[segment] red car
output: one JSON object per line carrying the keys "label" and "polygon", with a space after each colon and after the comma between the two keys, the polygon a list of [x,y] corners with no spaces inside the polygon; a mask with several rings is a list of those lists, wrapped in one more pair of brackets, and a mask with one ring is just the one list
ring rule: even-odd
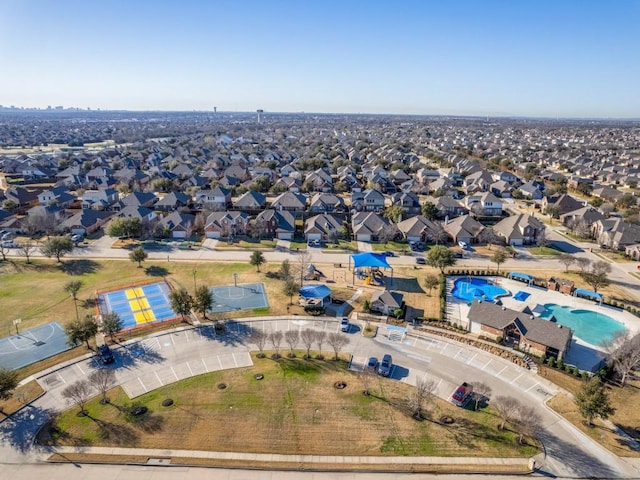
{"label": "red car", "polygon": [[473,393],[473,387],[469,383],[463,382],[453,393],[451,397],[451,402],[456,405],[460,407],[464,407],[471,398]]}

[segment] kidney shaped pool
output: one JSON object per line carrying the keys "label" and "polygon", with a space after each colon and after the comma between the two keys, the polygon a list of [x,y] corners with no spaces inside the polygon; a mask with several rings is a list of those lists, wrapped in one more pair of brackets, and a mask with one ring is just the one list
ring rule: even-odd
{"label": "kidney shaped pool", "polygon": [[592,345],[599,346],[605,341],[610,340],[616,335],[625,331],[624,325],[618,321],[604,314],[590,310],[576,309],[575,310],[568,306],[563,306],[551,303],[544,305],[545,309],[540,316],[547,319],[553,315],[556,319],[557,323],[571,328],[574,332],[575,336]]}

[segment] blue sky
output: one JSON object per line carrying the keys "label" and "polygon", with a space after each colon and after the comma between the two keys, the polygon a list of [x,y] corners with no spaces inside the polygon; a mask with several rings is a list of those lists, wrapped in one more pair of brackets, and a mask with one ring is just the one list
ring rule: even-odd
{"label": "blue sky", "polygon": [[412,1],[298,0],[173,1],[155,0],[0,0],[0,105],[41,106],[56,105],[110,109],[193,110],[252,111],[262,107],[264,111],[604,117],[639,117],[640,109],[640,1],[540,0]]}

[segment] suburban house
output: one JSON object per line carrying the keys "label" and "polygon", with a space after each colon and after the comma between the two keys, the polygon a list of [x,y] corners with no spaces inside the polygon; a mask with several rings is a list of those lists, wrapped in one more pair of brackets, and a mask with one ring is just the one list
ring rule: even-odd
{"label": "suburban house", "polygon": [[515,246],[530,245],[537,244],[545,229],[545,225],[540,221],[534,217],[528,214],[517,214],[506,218],[497,223],[492,229],[496,234],[504,239],[507,245]]}
{"label": "suburban house", "polygon": [[332,193],[317,193],[311,198],[310,205],[310,211],[313,213],[343,213],[347,211],[345,203],[342,197],[340,197]]}
{"label": "suburban house", "polygon": [[400,206],[404,213],[403,217],[415,215],[421,212],[421,207],[418,195],[412,192],[398,192],[391,195],[391,204],[394,206]]}
{"label": "suburban house", "polygon": [[308,185],[310,190],[314,191],[327,192],[331,192],[333,188],[333,184],[331,176],[327,169],[320,168],[313,172],[308,175],[305,179],[304,184]]}
{"label": "suburban house", "polygon": [[397,227],[407,242],[426,242],[435,239],[442,228],[438,222],[432,221],[421,215],[417,215],[397,223]]}
{"label": "suburban house", "polygon": [[177,239],[185,239],[191,237],[193,232],[196,218],[195,215],[177,211],[175,211],[160,220],[158,224],[164,231],[167,234],[172,238]]}
{"label": "suburban house", "polygon": [[472,332],[493,339],[502,338],[505,343],[516,346],[522,351],[539,356],[553,357],[559,360],[565,357],[571,345],[572,339],[572,330],[554,322],[537,318],[530,314],[510,309],[493,303],[475,300],[469,309],[468,318]]}
{"label": "suburban house", "polygon": [[287,191],[281,194],[272,202],[272,208],[281,211],[287,211],[292,213],[295,215],[301,215],[305,212],[307,203],[307,198],[301,194]]}
{"label": "suburban house", "polygon": [[358,212],[352,216],[352,229],[355,240],[358,241],[368,242],[377,241],[379,236],[383,230],[390,226],[387,220],[377,213],[373,212]]}
{"label": "suburban house", "polygon": [[172,191],[166,195],[156,203],[155,202],[154,208],[157,210],[167,212],[171,212],[185,208],[186,208],[193,202],[190,196],[184,193],[176,191]]}
{"label": "suburban house", "polygon": [[585,225],[590,226],[600,220],[605,220],[605,216],[600,211],[589,205],[562,215],[560,215],[560,220],[564,226],[570,227],[578,222],[584,222]]}
{"label": "suburban house", "polygon": [[543,193],[538,184],[532,181],[530,181],[518,187],[523,197],[528,198],[535,200],[539,200],[543,198]]}
{"label": "suburban house", "polygon": [[559,216],[579,209],[585,206],[583,202],[579,201],[567,194],[563,194],[555,196],[547,196],[542,199],[542,210],[544,211],[551,206],[558,211],[554,216],[554,217],[558,218]]}
{"label": "suburban house", "polygon": [[382,212],[385,207],[385,197],[380,191],[373,189],[369,189],[361,192],[353,191],[351,197],[351,209],[357,212]]}
{"label": "suburban house", "polygon": [[342,221],[329,214],[322,214],[311,217],[306,220],[304,230],[305,237],[307,241],[313,240],[336,241],[341,232],[342,228]]}
{"label": "suburban house", "polygon": [[611,218],[603,220],[598,220],[592,226],[592,236],[601,244],[616,250],[623,250],[628,246],[640,243],[640,226],[628,223],[621,218]]}
{"label": "suburban house", "polygon": [[436,199],[434,203],[440,214],[441,218],[454,218],[462,215],[466,215],[469,211],[459,200],[449,196],[443,196]]}
{"label": "suburban house", "polygon": [[386,290],[378,290],[372,295],[370,305],[371,310],[386,315],[393,315],[396,310],[403,308],[404,301],[402,293]]}
{"label": "suburban house", "polygon": [[625,248],[625,254],[632,259],[637,261],[640,260],[640,243],[636,244],[630,245]]}
{"label": "suburban house", "polygon": [[113,212],[88,209],[83,209],[71,217],[65,220],[61,224],[62,228],[71,232],[71,233],[84,236],[89,235],[95,232],[108,222],[114,214]]}
{"label": "suburban house", "polygon": [[267,201],[266,196],[259,192],[251,190],[249,190],[236,199],[237,200],[233,203],[233,207],[238,210],[244,211],[250,213],[257,213],[261,211],[265,208]]}
{"label": "suburban house", "polygon": [[219,211],[224,210],[231,205],[231,200],[232,190],[219,186],[212,190],[201,190],[195,193],[195,202],[200,205],[206,208]]}
{"label": "suburban house", "polygon": [[40,205],[50,205],[54,204],[66,209],[79,199],[76,196],[70,193],[67,187],[63,186],[58,186],[42,192],[37,195],[38,201]]}
{"label": "suburban house", "polygon": [[261,226],[265,231],[265,236],[282,240],[292,240],[295,233],[295,217],[291,212],[284,210],[267,209],[260,213],[256,218],[256,222],[259,222]]}
{"label": "suburban house", "polygon": [[444,231],[450,236],[454,243],[464,242],[470,245],[479,242],[482,233],[485,229],[484,225],[483,225],[469,215],[463,215],[447,222],[443,224]]}
{"label": "suburban house", "polygon": [[471,195],[467,197],[467,206],[474,214],[481,216],[501,216],[503,204],[501,200],[496,197],[492,192],[484,192],[479,194]]}
{"label": "suburban house", "polygon": [[119,197],[117,190],[110,188],[94,190],[86,190],[82,196],[82,203],[81,205],[83,209],[106,210],[108,209],[118,201]]}
{"label": "suburban house", "polygon": [[246,213],[238,211],[226,211],[224,212],[214,212],[209,215],[205,222],[205,236],[208,238],[219,239],[239,235],[246,235],[248,229],[249,217]]}
{"label": "suburban house", "polygon": [[146,207],[133,205],[123,207],[117,214],[117,217],[137,218],[144,222],[149,222],[155,219],[157,215],[154,210]]}

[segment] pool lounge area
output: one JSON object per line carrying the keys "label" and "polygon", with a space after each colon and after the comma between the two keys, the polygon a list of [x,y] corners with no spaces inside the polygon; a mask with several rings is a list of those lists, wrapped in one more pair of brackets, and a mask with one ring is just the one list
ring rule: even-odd
{"label": "pool lounge area", "polygon": [[[546,319],[553,317],[558,324],[571,328],[574,332],[572,345],[564,362],[578,367],[582,369],[593,370],[601,364],[605,357],[603,342],[625,329],[633,333],[640,332],[640,319],[628,312],[599,303],[596,299],[582,298],[539,287],[523,285],[522,281],[500,278],[499,285],[489,285],[489,291],[492,287],[498,287],[504,291],[516,293],[497,297],[500,303],[506,307],[518,311],[529,311],[531,315]],[[450,280],[451,303],[447,309],[452,318],[458,317],[464,326],[467,321],[470,305],[474,300],[493,301],[487,295],[485,298],[474,296],[474,288],[483,288],[482,282],[485,278],[472,277],[472,282],[468,283],[469,277],[457,277]],[[466,286],[462,284],[459,280],[468,282]],[[487,277],[490,281],[494,277]]]}

